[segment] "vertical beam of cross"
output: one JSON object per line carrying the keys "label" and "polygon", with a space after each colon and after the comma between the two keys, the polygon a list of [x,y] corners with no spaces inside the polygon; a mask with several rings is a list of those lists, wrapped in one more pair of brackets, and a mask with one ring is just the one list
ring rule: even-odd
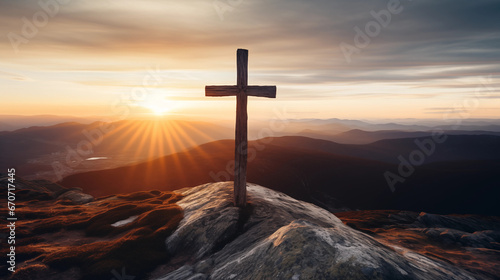
{"label": "vertical beam of cross", "polygon": [[237,86],[206,86],[205,90],[206,96],[218,97],[225,96],[236,96],[237,101],[236,110],[236,122],[235,145],[235,165],[234,188],[234,202],[235,206],[242,207],[246,206],[246,179],[247,157],[248,142],[247,137],[247,100],[248,96],[254,96],[272,98],[276,98],[276,86],[248,86],[248,50],[242,49],[237,49]]}
{"label": "vertical beam of cross", "polygon": [[246,204],[246,186],[247,150],[248,146],[247,131],[248,118],[247,111],[247,101],[248,97],[246,91],[248,84],[248,50],[237,49],[237,80],[238,92],[236,97],[237,101],[236,108],[235,157],[235,167],[234,190],[234,198],[235,206],[244,207]]}

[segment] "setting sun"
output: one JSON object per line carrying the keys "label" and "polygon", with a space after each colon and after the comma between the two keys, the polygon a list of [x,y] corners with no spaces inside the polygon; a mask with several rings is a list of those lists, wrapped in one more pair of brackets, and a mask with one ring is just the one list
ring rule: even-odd
{"label": "setting sun", "polygon": [[168,110],[168,108],[163,106],[160,104],[148,104],[142,106],[152,111],[152,113],[153,113],[158,116],[163,116]]}
{"label": "setting sun", "polygon": [[157,116],[163,116],[167,113],[174,107],[172,103],[173,102],[172,100],[168,100],[163,94],[150,94],[145,100],[137,102],[136,105],[147,109],[152,113]]}

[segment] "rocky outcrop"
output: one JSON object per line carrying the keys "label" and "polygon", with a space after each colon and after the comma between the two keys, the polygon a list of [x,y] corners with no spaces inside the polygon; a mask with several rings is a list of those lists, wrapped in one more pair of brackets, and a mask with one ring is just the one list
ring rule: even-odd
{"label": "rocky outcrop", "polygon": [[75,205],[85,204],[94,201],[94,197],[90,195],[77,190],[71,190],[64,193],[58,197],[58,199],[65,200],[69,202],[71,204],[77,204]]}
{"label": "rocky outcrop", "polygon": [[[232,183],[214,183],[172,192],[151,191],[101,197],[94,200],[77,189],[69,189],[39,181],[27,181],[19,179],[16,206],[23,211],[17,211],[16,232],[17,265],[16,273],[9,275],[5,264],[0,264],[0,279],[38,279],[42,280],[65,279],[188,279],[192,280],[203,279],[500,279],[500,217],[491,217],[468,215],[440,215],[393,210],[350,211],[333,214],[312,204],[296,200],[284,194],[253,184],[248,185],[248,207],[241,209],[232,206]],[[6,233],[0,233],[0,237],[7,238]]]}
{"label": "rocky outcrop", "polygon": [[436,259],[466,270],[477,279],[500,279],[500,217],[492,216],[466,215],[442,215],[395,210],[365,210],[335,213],[343,222],[351,227],[368,234],[380,242],[386,244],[397,251],[412,251],[426,256],[432,259]]}
{"label": "rocky outcrop", "polygon": [[[42,280],[101,280],[117,279],[116,275],[132,275],[136,279],[147,279],[149,273],[170,258],[163,242],[176,229],[183,217],[183,211],[175,202],[181,198],[180,194],[159,191],[139,192],[98,198],[93,202],[84,203],[92,198],[76,191],[66,191],[59,200],[16,200],[16,207],[22,210],[16,212],[17,221],[15,221],[16,238],[15,271],[7,271],[7,262],[0,264],[0,279],[19,280],[33,279]],[[2,239],[7,240],[7,234],[0,233]],[[121,277],[126,280],[131,277]]]}
{"label": "rocky outcrop", "polygon": [[245,209],[232,207],[232,183],[215,183],[184,190],[182,194],[184,198],[177,203],[184,209],[184,218],[175,232],[167,238],[166,245],[169,252],[173,257],[188,259],[183,265],[168,273],[161,275],[157,273],[151,279],[165,280],[170,279],[476,279],[470,273],[449,263],[430,258],[410,250],[396,250],[379,242],[368,235],[344,225],[336,216],[325,210],[314,205],[291,198],[282,194],[251,183],[248,187],[249,206]]}
{"label": "rocky outcrop", "polygon": [[[16,188],[16,194],[20,200],[26,201],[31,200],[46,201],[55,199],[60,200],[64,203],[68,204],[79,205],[94,201],[94,196],[85,193],[79,188],[67,188],[55,183],[45,180],[26,180],[17,176],[15,184]],[[8,177],[0,177],[0,185],[8,185]],[[5,192],[4,188],[1,192]]]}

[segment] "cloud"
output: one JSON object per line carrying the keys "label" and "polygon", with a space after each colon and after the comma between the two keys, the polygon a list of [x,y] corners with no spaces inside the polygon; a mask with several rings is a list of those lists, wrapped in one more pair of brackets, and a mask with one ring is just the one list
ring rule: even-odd
{"label": "cloud", "polygon": [[470,111],[471,110],[457,108],[447,107],[441,107],[443,108],[438,107],[436,108],[426,108],[425,110],[425,114],[450,114],[469,113]]}
{"label": "cloud", "polygon": [[[403,11],[397,15],[393,15],[390,25],[359,54],[352,66],[346,65],[338,46],[341,41],[353,42],[355,26],[362,27],[374,19],[369,12],[384,9],[389,1],[322,1],[245,1],[225,13],[224,21],[220,20],[213,6],[207,1],[198,0],[187,3],[172,1],[125,1],[120,5],[74,1],[70,1],[39,33],[31,46],[25,48],[49,51],[53,47],[82,55],[107,56],[125,56],[132,52],[138,56],[151,54],[169,56],[185,60],[188,65],[198,58],[203,61],[203,57],[221,57],[226,50],[235,46],[246,46],[263,55],[274,58],[274,65],[258,63],[266,68],[323,69],[349,69],[396,68],[435,64],[454,64],[465,63],[492,64],[491,58],[498,58],[497,50],[500,45],[497,14],[500,9],[498,1],[479,0],[475,1],[402,1]],[[3,33],[21,31],[21,16],[30,16],[38,7],[25,1],[2,0],[1,16]]]}
{"label": "cloud", "polygon": [[[86,1],[74,0],[60,6],[57,14],[50,18],[47,25],[39,28],[38,33],[25,44],[21,44],[19,54],[14,53],[7,36],[11,32],[22,35],[23,17],[31,20],[34,13],[43,10],[37,1],[19,0],[0,0],[0,32],[2,36],[0,58],[4,64],[31,68],[34,72],[74,73],[73,81],[84,85],[101,86],[111,85],[107,80],[77,77],[81,71],[126,72],[143,71],[154,64],[159,64],[163,70],[203,71],[196,83],[219,83],[217,73],[231,73],[235,71],[234,53],[237,48],[250,48],[250,79],[261,84],[272,84],[298,88],[289,91],[291,95],[304,96],[303,92],[312,93],[320,87],[315,96],[326,99],[336,91],[335,85],[365,85],[369,87],[375,83],[407,86],[413,92],[402,94],[398,91],[386,92],[382,96],[418,96],[426,98],[442,95],[440,91],[463,88],[463,92],[469,88],[460,79],[485,76],[500,72],[500,33],[499,27],[500,2],[496,0],[414,0],[401,0],[402,12],[392,15],[390,23],[359,52],[353,55],[351,63],[347,63],[339,46],[342,42],[354,44],[355,26],[364,29],[367,23],[375,20],[371,11],[378,12],[387,8],[388,0],[365,1],[361,0],[275,0],[232,1],[235,5],[224,13],[224,21],[220,18],[213,1],[199,0],[186,1],[160,0],[133,1],[129,0]],[[368,88],[343,95],[352,97],[376,96],[382,93]]]}
{"label": "cloud", "polygon": [[0,78],[2,78],[14,81],[33,81],[33,79],[21,74],[4,71],[1,71],[0,69]]}

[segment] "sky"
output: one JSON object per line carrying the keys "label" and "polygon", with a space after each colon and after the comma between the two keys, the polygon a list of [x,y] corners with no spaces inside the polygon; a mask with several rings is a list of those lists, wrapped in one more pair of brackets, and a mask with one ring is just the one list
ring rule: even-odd
{"label": "sky", "polygon": [[500,118],[500,0],[306,0],[198,0],[182,1],[160,0],[110,0],[94,1],[72,0],[0,0],[0,95],[2,103],[0,114],[23,115],[45,114],[83,116],[108,116],[114,118],[132,118],[150,114],[204,118],[234,118],[235,97],[214,98],[204,96],[204,85],[234,85],[236,81],[236,49],[249,49],[249,85],[277,85],[277,99],[251,97],[249,101],[250,118],[272,118],[284,112],[291,118],[398,119],[405,118],[438,119],[443,118]]}

